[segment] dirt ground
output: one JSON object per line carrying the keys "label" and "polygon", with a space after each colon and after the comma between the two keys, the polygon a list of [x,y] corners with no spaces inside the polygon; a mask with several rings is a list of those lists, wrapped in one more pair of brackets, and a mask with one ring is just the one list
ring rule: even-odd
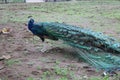
{"label": "dirt ground", "polygon": [[[29,77],[37,78],[41,78],[44,72],[49,71],[51,71],[51,73],[54,73],[54,67],[57,65],[64,68],[66,67],[70,69],[71,72],[74,72],[74,75],[77,77],[84,77],[99,76],[103,73],[99,72],[98,72],[93,68],[91,67],[87,64],[81,61],[77,61],[79,60],[75,58],[70,55],[71,51],[67,51],[70,49],[64,49],[59,47],[55,47],[52,45],[51,44],[50,40],[48,40],[45,42],[44,43],[40,40],[35,38],[33,40],[33,35],[28,31],[27,26],[23,25],[25,24],[11,23],[7,23],[9,24],[1,25],[0,26],[1,29],[7,26],[9,26],[10,29],[11,27],[12,32],[9,34],[1,34],[0,37],[0,56],[6,55],[4,56],[10,55],[12,59],[0,61],[0,78],[4,80],[4,78],[10,80],[24,80],[28,78]],[[18,30],[18,28],[13,26],[18,25],[22,27]],[[44,52],[42,52],[42,50],[44,47],[46,51]],[[55,76],[55,78],[56,78],[60,76]],[[56,43],[55,41],[54,43]],[[47,50],[48,49],[50,50]]]}
{"label": "dirt ground", "polygon": [[[8,23],[1,23],[0,26],[0,30],[6,27],[9,27],[11,30],[12,31],[8,34],[1,34],[0,37],[0,57],[10,55],[10,59],[2,60],[0,62],[0,79],[3,80],[34,80],[30,78],[34,78],[36,80],[60,80],[60,76],[61,77],[67,76],[68,80],[75,80],[75,78],[78,78],[78,80],[82,80],[85,79],[85,80],[91,77],[98,77],[102,75],[103,71],[99,71],[87,64],[82,61],[79,60],[71,55],[72,51],[71,48],[67,48],[55,46],[56,45],[60,45],[63,43],[61,42],[56,42],[49,40],[45,40],[47,41],[43,43],[40,39],[32,35],[33,34],[29,31],[28,30],[26,25],[22,21],[21,23],[16,21],[17,22],[11,21],[6,22]],[[19,8],[15,8],[14,5],[8,10],[16,12],[16,15],[18,17],[24,14],[20,13],[22,14],[17,15],[18,14],[17,9],[19,12],[23,9],[27,9],[26,8],[24,5],[19,11]],[[64,69],[68,68],[67,69],[69,70],[66,70],[67,75],[64,75],[60,73],[57,73],[57,68],[59,71],[59,68]],[[114,34],[119,37],[120,33],[116,34],[117,33],[113,31],[112,34]],[[7,8],[2,7],[4,8],[0,8],[1,11],[5,11],[3,10]],[[4,18],[3,14],[0,13],[0,17]],[[109,34],[109,31],[104,32]],[[43,76],[46,76],[46,79],[43,78]],[[116,22],[118,21],[114,20],[115,23],[118,23]],[[86,25],[86,23],[83,23],[83,25]],[[27,12],[25,13],[29,14],[29,12]],[[65,79],[64,79],[62,80],[67,80]],[[46,71],[46,75],[45,73]]]}

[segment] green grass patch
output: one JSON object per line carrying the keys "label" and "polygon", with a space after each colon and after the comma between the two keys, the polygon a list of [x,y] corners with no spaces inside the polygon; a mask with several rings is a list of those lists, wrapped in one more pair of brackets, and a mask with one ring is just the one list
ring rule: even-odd
{"label": "green grass patch", "polygon": [[15,64],[19,64],[20,62],[20,60],[16,59],[9,59],[11,60],[6,60],[5,63],[7,66],[11,66]]}

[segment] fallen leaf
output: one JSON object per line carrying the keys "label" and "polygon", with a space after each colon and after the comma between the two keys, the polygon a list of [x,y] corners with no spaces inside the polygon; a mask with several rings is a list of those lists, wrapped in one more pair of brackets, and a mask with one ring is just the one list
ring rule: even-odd
{"label": "fallen leaf", "polygon": [[11,31],[11,29],[9,28],[4,28],[0,31],[4,34],[9,34]]}
{"label": "fallen leaf", "polygon": [[2,58],[5,59],[10,59],[12,57],[9,55],[3,55]]}

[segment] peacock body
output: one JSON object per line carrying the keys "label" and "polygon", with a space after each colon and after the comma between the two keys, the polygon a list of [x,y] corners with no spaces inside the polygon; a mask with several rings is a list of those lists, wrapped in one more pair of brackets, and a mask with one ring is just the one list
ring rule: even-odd
{"label": "peacock body", "polygon": [[41,39],[44,43],[45,37],[46,36],[51,39],[54,40],[58,40],[58,38],[57,38],[50,33],[47,32],[45,28],[44,28],[42,23],[37,24],[39,23],[34,23],[34,19],[31,18],[28,23],[28,29],[35,35],[41,38]]}
{"label": "peacock body", "polygon": [[[120,58],[118,54],[120,53],[120,43],[117,42],[117,41],[110,37],[104,35],[104,34],[92,31],[88,29],[84,29],[76,26],[64,24],[65,23],[49,22],[41,22],[36,24],[39,25],[43,27],[45,29],[43,30],[40,28],[36,28],[39,30],[43,31],[44,35],[43,33],[42,36],[53,37],[56,39],[60,39],[64,41],[67,44],[73,47],[76,51],[77,52],[75,52],[78,57],[82,59],[86,62],[90,64],[94,67],[98,69],[103,69],[107,71],[112,70],[116,70],[120,69]],[[40,33],[39,35],[41,35]]]}

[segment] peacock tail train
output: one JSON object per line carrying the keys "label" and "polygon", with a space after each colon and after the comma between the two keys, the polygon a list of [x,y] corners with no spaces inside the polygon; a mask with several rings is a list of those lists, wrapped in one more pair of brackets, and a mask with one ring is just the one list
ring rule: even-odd
{"label": "peacock tail train", "polygon": [[64,24],[65,23],[49,22],[42,22],[38,24],[42,24],[42,25],[46,30],[46,31],[59,39],[63,40],[65,43],[71,46],[76,50],[76,54],[77,56],[93,66],[94,67],[98,69],[111,70],[115,70],[120,69],[120,59],[119,55],[120,51],[120,43],[119,43],[115,40],[112,38],[105,35],[101,33],[95,32],[88,29],[84,29],[76,26]]}

